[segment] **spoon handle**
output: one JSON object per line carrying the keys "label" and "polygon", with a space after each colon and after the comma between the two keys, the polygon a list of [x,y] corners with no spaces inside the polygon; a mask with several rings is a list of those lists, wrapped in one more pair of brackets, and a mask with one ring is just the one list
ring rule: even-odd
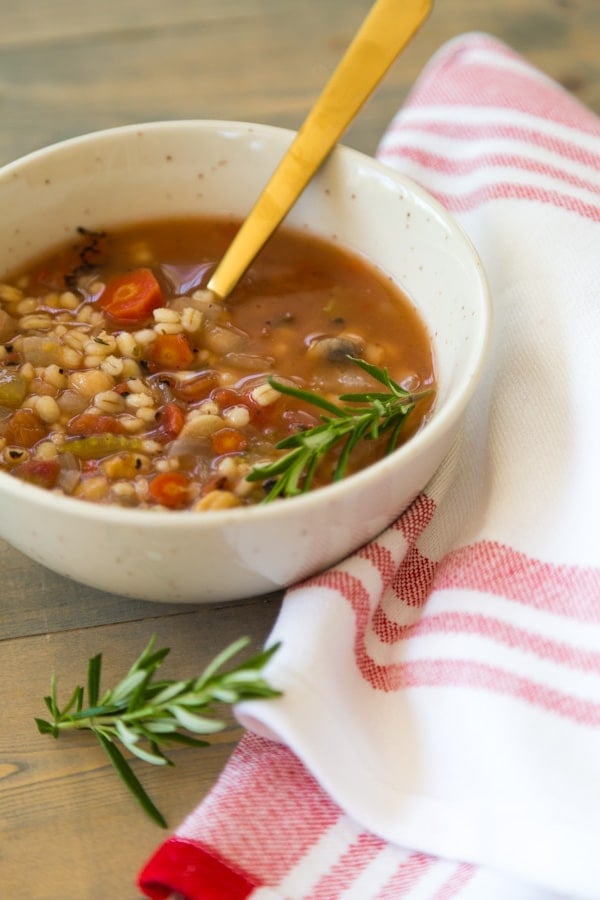
{"label": "spoon handle", "polygon": [[207,287],[222,300],[228,296],[264,244],[287,213],[351,121],[429,13],[432,0],[377,0],[374,4],[327,84],[211,277]]}

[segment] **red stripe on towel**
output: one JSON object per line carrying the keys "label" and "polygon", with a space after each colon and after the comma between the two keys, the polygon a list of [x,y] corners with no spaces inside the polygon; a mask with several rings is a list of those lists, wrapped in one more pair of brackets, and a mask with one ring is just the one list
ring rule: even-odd
{"label": "red stripe on towel", "polygon": [[407,105],[411,107],[428,106],[467,106],[499,109],[506,108],[547,119],[568,127],[576,127],[593,135],[600,135],[599,119],[565,89],[557,89],[556,83],[532,67],[510,48],[500,47],[486,34],[457,49],[449,48],[445,59],[437,59],[430,76],[426,70],[420,80],[417,89],[411,93]]}
{"label": "red stripe on towel", "polygon": [[[489,150],[460,159],[424,149],[420,146],[404,144],[397,149],[397,155],[438,173],[461,177],[478,172],[482,169],[510,169],[515,171],[538,174],[549,180],[600,195],[600,185],[556,165],[519,153],[516,148],[511,152],[507,151],[489,152]],[[488,180],[491,173],[485,172],[485,176]],[[395,155],[393,150],[387,155]]]}
{"label": "red stripe on towel", "polygon": [[436,862],[434,858],[419,852],[409,854],[409,858],[400,864],[393,875],[388,881],[384,887],[376,896],[376,900],[396,900],[415,888],[423,877]]}
{"label": "red stripe on towel", "polygon": [[600,570],[592,568],[555,564],[536,559],[499,542],[481,541],[455,551],[447,555],[437,568],[434,589],[465,589],[491,593],[535,609],[583,622],[600,623]]}
{"label": "red stripe on towel", "polygon": [[[404,623],[391,622],[380,605],[372,611],[372,598],[363,581],[341,567],[307,582],[311,587],[319,585],[336,590],[352,606],[356,619],[354,657],[361,674],[375,689],[388,692],[408,687],[447,686],[474,688],[511,696],[583,725],[600,725],[600,705],[550,688],[520,674],[474,660],[423,659],[406,663],[378,663],[369,652],[367,637],[376,622],[378,637],[390,643],[416,631],[469,631],[491,637],[490,624],[484,617],[459,613]],[[416,582],[420,584],[417,604],[413,593],[406,604],[415,611],[421,609],[430,589],[468,589],[491,593],[551,614],[583,621],[599,619],[597,604],[599,573],[589,569],[544,563],[495,542],[480,542],[453,553],[437,567],[411,547],[399,569],[405,564],[416,566]],[[594,670],[597,662],[596,654],[575,655],[567,645],[548,640],[525,629],[507,626],[493,634],[494,639],[564,665]],[[389,559],[386,554],[372,550],[364,554],[374,563],[383,561],[383,570],[389,579]],[[427,585],[427,562],[433,573]],[[405,582],[410,583],[410,568],[405,574]]]}
{"label": "red stripe on towel", "polygon": [[[451,121],[418,120],[402,121],[398,120],[396,127],[391,128],[382,147],[378,152],[378,159],[385,161],[389,157],[403,156],[406,147],[412,146],[418,133],[430,134],[471,144],[470,153],[477,142],[488,143],[501,141],[514,143],[516,148],[531,151],[531,147],[538,147],[569,160],[596,170],[600,167],[600,154],[572,141],[568,141],[550,130],[539,130],[524,125],[501,123],[496,121],[471,123]],[[552,127],[549,122],[548,129]]]}

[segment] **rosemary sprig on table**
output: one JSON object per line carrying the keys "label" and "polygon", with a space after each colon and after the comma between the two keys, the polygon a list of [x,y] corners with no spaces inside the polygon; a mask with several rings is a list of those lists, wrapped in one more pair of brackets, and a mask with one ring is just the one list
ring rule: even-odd
{"label": "rosemary sprig on table", "polygon": [[271,386],[281,393],[309,403],[322,409],[328,415],[322,415],[320,424],[284,438],[275,445],[277,449],[289,451],[275,461],[255,466],[246,477],[251,482],[274,480],[265,497],[265,502],[281,497],[289,497],[307,492],[311,489],[318,465],[331,450],[341,445],[341,450],[334,469],[332,481],[337,481],[345,477],[351,453],[361,440],[375,439],[384,434],[389,435],[385,450],[386,455],[396,448],[406,419],[418,401],[432,394],[432,388],[413,394],[393,380],[386,370],[349,355],[349,359],[387,388],[386,392],[372,391],[340,395],[339,401],[345,405],[338,405],[315,393],[282,383],[273,378],[268,379]]}
{"label": "rosemary sprig on table", "polygon": [[134,755],[147,762],[157,765],[174,765],[164,752],[174,744],[202,747],[210,743],[193,735],[213,734],[225,728],[225,722],[214,717],[214,704],[233,704],[244,699],[272,698],[280,695],[262,677],[261,672],[279,645],[274,646],[227,670],[223,670],[224,665],[248,643],[248,638],[242,638],[227,647],[213,660],[199,677],[181,681],[152,679],[169,652],[169,648],[154,649],[155,639],[154,635],[125,677],[111,690],[100,692],[102,653],[89,659],[87,674],[87,704],[84,708],[85,688],[77,685],[63,709],[58,705],[56,677],[52,677],[51,694],[43,699],[52,717],[51,721],[35,718],[39,731],[58,738],[61,733],[76,729],[91,731],[102,746],[115,770],[146,813],[161,827],[167,827],[165,819],[150,798],[117,744],[121,744]]}

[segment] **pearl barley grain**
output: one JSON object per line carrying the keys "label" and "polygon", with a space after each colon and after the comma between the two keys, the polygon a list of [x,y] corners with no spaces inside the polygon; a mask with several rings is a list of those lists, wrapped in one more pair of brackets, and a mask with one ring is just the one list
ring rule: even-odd
{"label": "pearl barley grain", "polygon": [[100,364],[100,368],[107,374],[114,377],[118,377],[123,373],[124,365],[123,360],[113,355],[108,355]]}
{"label": "pearl barley grain", "polygon": [[223,416],[229,425],[235,428],[242,428],[249,424],[250,418],[249,410],[244,406],[239,405],[231,407],[224,412]]}
{"label": "pearl barley grain", "polygon": [[117,414],[123,411],[125,407],[125,401],[121,394],[113,390],[106,390],[97,394],[94,398],[94,404],[96,408],[105,413],[110,414]]}
{"label": "pearl barley grain", "polygon": [[61,411],[55,399],[48,395],[43,395],[36,398],[34,409],[40,419],[47,424],[53,424],[60,420],[61,415]]}

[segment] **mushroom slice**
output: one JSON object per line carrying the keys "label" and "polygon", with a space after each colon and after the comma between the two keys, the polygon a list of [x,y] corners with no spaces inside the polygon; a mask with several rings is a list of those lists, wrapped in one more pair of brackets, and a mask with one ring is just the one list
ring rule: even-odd
{"label": "mushroom slice", "polygon": [[310,343],[308,350],[308,354],[320,359],[337,364],[347,362],[349,356],[356,357],[360,357],[364,349],[364,341],[359,337],[352,334],[342,333],[336,336],[323,336],[314,338]]}

